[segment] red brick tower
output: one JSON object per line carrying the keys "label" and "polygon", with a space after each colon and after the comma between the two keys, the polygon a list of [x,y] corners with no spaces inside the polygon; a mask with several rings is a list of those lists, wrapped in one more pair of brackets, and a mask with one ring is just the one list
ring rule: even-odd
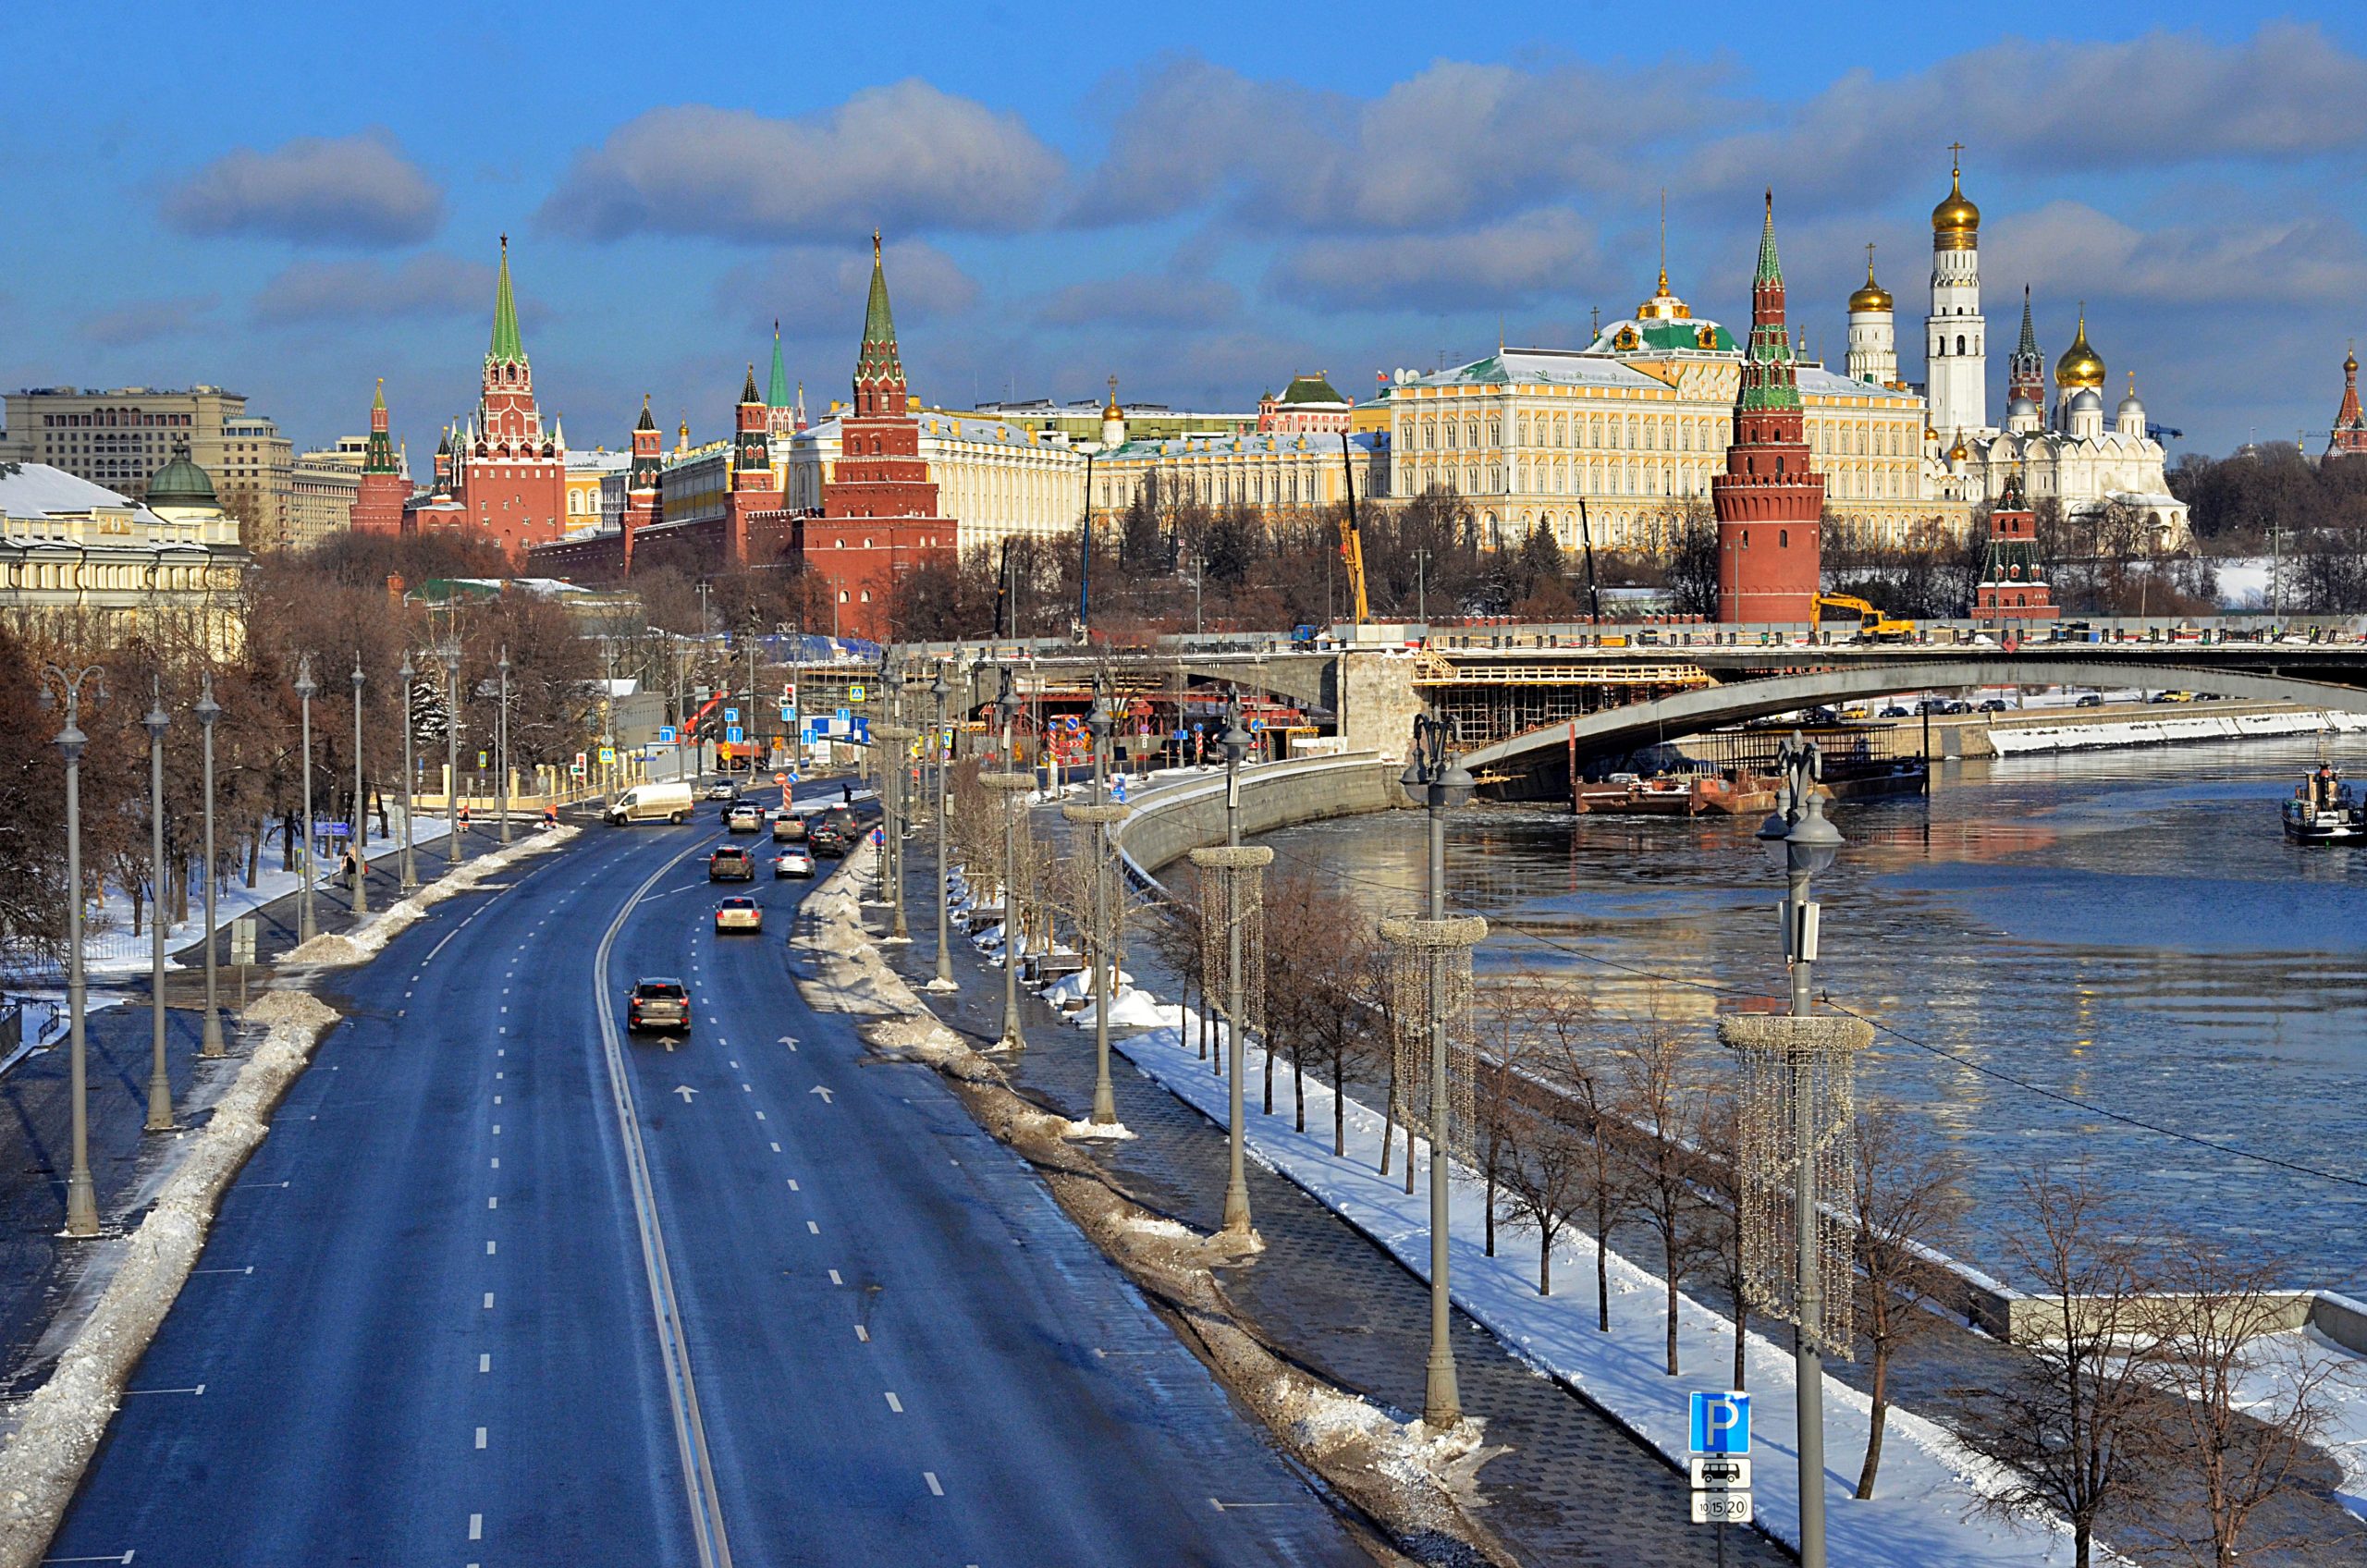
{"label": "red brick tower", "polygon": [[632,434],[625,507],[620,521],[623,573],[630,575],[636,533],[660,521],[661,434],[655,423],[646,394],[644,408]]}
{"label": "red brick tower", "polygon": [[1797,380],[1797,367],[1785,323],[1784,287],[1773,230],[1770,191],[1753,290],[1753,323],[1743,363],[1725,472],[1711,481],[1718,529],[1721,620],[1730,623],[1815,623],[1814,599],[1820,585],[1820,526],[1825,482],[1811,470]]}
{"label": "red brick tower", "polygon": [[728,513],[727,559],[736,569],[750,565],[750,520],[754,513],[779,510],[784,495],[775,479],[769,447],[769,408],[758,392],[752,362],[737,410]]}
{"label": "red brick tower", "polygon": [[1981,581],[1976,588],[1975,617],[1984,620],[2054,620],[2061,612],[2051,601],[2051,588],[2037,552],[2034,514],[2026,502],[2018,474],[2008,476],[2004,491],[1991,512],[1989,541]]}
{"label": "red brick tower", "polygon": [[2367,414],[2363,414],[2357,385],[2358,364],[2354,351],[2347,353],[2345,363],[2345,391],[2324,455],[2329,457],[2367,454]]}
{"label": "red brick tower", "polygon": [[480,407],[472,441],[459,459],[455,490],[471,523],[495,538],[515,561],[530,545],[557,539],[565,533],[565,453],[540,423],[531,371],[518,323],[504,235],[502,239],[493,332],[484,364]]}
{"label": "red brick tower", "polygon": [[840,419],[840,456],[824,493],[823,517],[806,520],[800,528],[800,548],[807,569],[820,575],[830,590],[840,631],[877,637],[889,631],[887,611],[898,574],[933,557],[950,560],[956,553],[958,523],[938,514],[938,490],[919,453],[917,420],[910,413],[910,398],[881,265],[879,235],[874,234],[874,262],[861,348],[853,378],[853,408]]}
{"label": "red brick tower", "polygon": [[388,416],[380,377],[370,413],[370,429],[362,471],[351,519],[351,528],[358,533],[386,534],[400,533],[409,484],[403,478],[390,440]]}

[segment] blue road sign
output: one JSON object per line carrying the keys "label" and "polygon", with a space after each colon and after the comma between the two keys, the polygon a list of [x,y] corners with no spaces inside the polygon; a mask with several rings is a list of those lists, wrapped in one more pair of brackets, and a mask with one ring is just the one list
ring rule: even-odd
{"label": "blue road sign", "polygon": [[740,719],[740,710],[734,706],[726,706],[723,711],[723,717],[726,724],[737,724]]}
{"label": "blue road sign", "polygon": [[677,732],[676,728],[669,726],[662,726],[658,731],[658,743],[662,745],[672,745],[676,743]]}
{"label": "blue road sign", "polygon": [[1695,1392],[1690,1395],[1690,1449],[1695,1454],[1748,1455],[1750,1448],[1750,1396],[1744,1392]]}
{"label": "blue road sign", "polygon": [[1122,777],[1118,777],[1111,781],[1110,793],[1112,801],[1116,803],[1127,803],[1127,784]]}
{"label": "blue road sign", "polygon": [[738,744],[743,742],[745,738],[743,728],[736,724],[727,727],[726,739],[728,743]]}

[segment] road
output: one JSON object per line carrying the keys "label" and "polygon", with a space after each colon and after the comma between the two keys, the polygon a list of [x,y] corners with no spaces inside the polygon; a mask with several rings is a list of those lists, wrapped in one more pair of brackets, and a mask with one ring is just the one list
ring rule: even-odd
{"label": "road", "polygon": [[[758,882],[767,931],[717,937],[701,856],[722,835],[710,815],[686,828],[590,829],[586,844],[525,863],[508,887],[448,902],[347,981],[346,1011],[223,1208],[204,1257],[137,1375],[51,1556],[166,1564],[334,1563],[1358,1563],[1369,1559],[1011,1155],[982,1134],[931,1073],[868,1060],[844,1017],[809,1012],[791,983],[782,944],[807,884]],[[619,1037],[622,991],[644,973],[688,979],[699,1018],[681,1048]]]}

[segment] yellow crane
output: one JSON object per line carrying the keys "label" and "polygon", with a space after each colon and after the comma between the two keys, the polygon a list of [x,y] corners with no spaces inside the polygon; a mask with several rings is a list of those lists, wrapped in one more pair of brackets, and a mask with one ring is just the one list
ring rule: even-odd
{"label": "yellow crane", "polygon": [[1861,597],[1842,594],[1820,594],[1815,597],[1815,606],[1821,619],[1824,610],[1831,608],[1853,616],[1858,620],[1858,640],[1865,642],[1902,641],[1913,638],[1918,631],[1914,621],[1891,617]]}
{"label": "yellow crane", "polygon": [[1354,624],[1366,624],[1370,619],[1360,530],[1356,518],[1350,435],[1343,431],[1343,478],[1345,486],[1346,507],[1341,520],[1341,549],[1351,589]]}

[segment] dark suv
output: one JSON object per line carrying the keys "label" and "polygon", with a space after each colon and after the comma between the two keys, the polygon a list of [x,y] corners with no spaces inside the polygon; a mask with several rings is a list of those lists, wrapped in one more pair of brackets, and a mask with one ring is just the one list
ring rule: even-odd
{"label": "dark suv", "polygon": [[652,977],[638,981],[628,1000],[627,1033],[636,1033],[648,1028],[685,1034],[691,1027],[691,1002],[686,986],[676,978]]}
{"label": "dark suv", "polygon": [[709,859],[708,873],[710,881],[735,880],[752,880],[755,877],[754,858],[748,850],[726,845],[714,851]]}
{"label": "dark suv", "polygon": [[833,826],[825,824],[813,827],[809,831],[808,847],[815,856],[837,859],[843,857],[847,852],[850,844],[846,835]]}

